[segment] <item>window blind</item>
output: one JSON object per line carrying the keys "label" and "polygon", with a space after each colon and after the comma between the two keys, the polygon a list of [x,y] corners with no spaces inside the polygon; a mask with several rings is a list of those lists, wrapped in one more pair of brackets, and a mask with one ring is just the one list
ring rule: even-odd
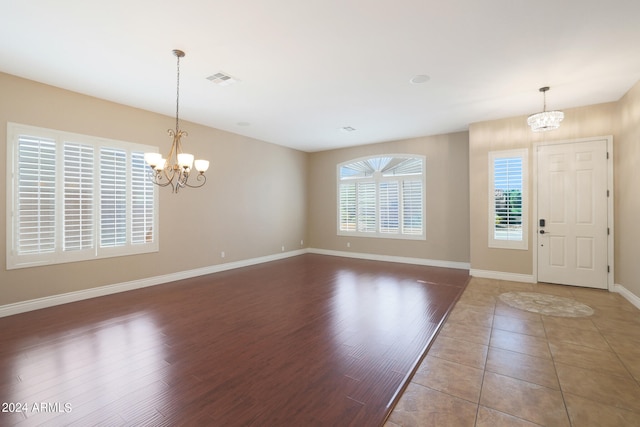
{"label": "window blind", "polygon": [[342,231],[356,231],[356,183],[349,183],[347,184],[340,184],[339,191],[339,229]]}
{"label": "window blind", "polygon": [[398,233],[400,227],[399,222],[399,183],[396,181],[391,181],[387,182],[381,182],[379,186],[379,201],[380,223],[380,233]]}
{"label": "window blind", "polygon": [[522,197],[523,181],[523,166],[521,157],[510,157],[508,158],[495,158],[493,167],[494,179],[494,201],[495,209],[494,238],[497,240],[522,240],[522,215],[523,201]]}
{"label": "window blind", "polygon": [[56,140],[27,136],[20,136],[18,143],[17,205],[17,254],[28,254],[49,253],[55,251],[56,227],[55,203],[56,189]]}
{"label": "window blind", "polygon": [[358,231],[366,233],[371,233],[376,231],[376,186],[375,182],[369,182],[363,183],[361,182],[357,184],[357,211]]}
{"label": "window blind", "polygon": [[63,237],[64,251],[74,251],[88,249],[92,249],[94,245],[94,152],[93,146],[76,143],[64,142],[64,151],[63,192]]}
{"label": "window blind", "polygon": [[127,195],[126,178],[127,180],[126,159],[127,156],[125,150],[110,148],[100,148],[100,247],[112,247],[125,245],[126,241],[126,211]]}
{"label": "window blind", "polygon": [[422,181],[412,180],[406,180],[402,182],[402,196],[403,204],[402,228],[404,234],[421,235],[423,232],[423,194]]}
{"label": "window blind", "polygon": [[153,233],[154,227],[154,185],[148,178],[149,167],[144,160],[144,153],[140,152],[132,152],[131,157],[131,243],[138,244],[153,242],[155,238]]}

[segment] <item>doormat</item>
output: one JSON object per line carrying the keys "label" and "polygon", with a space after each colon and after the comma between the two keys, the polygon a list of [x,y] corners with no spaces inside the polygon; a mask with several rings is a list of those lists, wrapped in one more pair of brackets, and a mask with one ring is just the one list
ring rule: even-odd
{"label": "doormat", "polygon": [[564,317],[584,317],[591,316],[594,312],[592,308],[584,304],[572,299],[553,295],[529,292],[510,292],[499,295],[500,300],[512,307],[527,311],[551,316]]}

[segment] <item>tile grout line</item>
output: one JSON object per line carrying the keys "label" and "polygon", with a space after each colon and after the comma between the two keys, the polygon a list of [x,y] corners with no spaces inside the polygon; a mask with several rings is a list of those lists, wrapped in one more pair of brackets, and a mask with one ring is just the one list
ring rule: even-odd
{"label": "tile grout line", "polygon": [[484,361],[483,368],[483,372],[482,379],[480,385],[480,393],[478,397],[478,404],[476,408],[476,415],[474,423],[474,426],[476,426],[478,422],[479,413],[481,405],[483,391],[484,389],[484,383],[487,370],[487,360],[489,356],[489,352],[491,347],[491,342],[493,338],[493,328],[495,320],[496,302],[496,297],[492,296],[493,300],[493,304],[490,330],[489,336],[489,340],[487,344],[487,353]]}
{"label": "tile grout line", "polygon": [[568,409],[567,402],[565,397],[565,393],[559,378],[557,366],[553,351],[552,352],[551,347],[549,344],[549,339],[547,331],[547,327],[542,319],[542,324],[545,334],[545,338],[553,366],[560,393],[562,397],[563,404],[569,425],[572,426],[574,425],[572,421],[571,416]]}
{"label": "tile grout line", "polygon": [[636,378],[630,370],[626,363],[621,359],[619,354],[611,345],[609,341],[602,331],[598,325],[594,323],[594,325],[598,332],[600,334],[611,350],[611,352],[615,354],[616,358],[621,364],[629,375],[631,379],[633,379],[640,388],[640,380]]}

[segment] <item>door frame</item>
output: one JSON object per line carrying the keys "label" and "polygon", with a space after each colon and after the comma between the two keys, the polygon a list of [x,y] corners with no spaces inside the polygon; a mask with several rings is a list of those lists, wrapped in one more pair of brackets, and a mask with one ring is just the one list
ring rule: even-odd
{"label": "door frame", "polygon": [[607,186],[609,195],[607,199],[607,226],[609,230],[607,238],[607,262],[609,267],[607,275],[607,288],[610,292],[614,292],[614,201],[614,187],[613,136],[606,136],[592,137],[566,140],[534,142],[533,147],[534,152],[532,157],[533,161],[531,172],[533,180],[533,192],[532,215],[529,216],[534,220],[530,225],[533,235],[532,243],[533,261],[533,277],[535,282],[538,282],[538,240],[539,236],[538,217],[538,147],[550,145],[569,144],[606,140],[608,157],[607,158]]}

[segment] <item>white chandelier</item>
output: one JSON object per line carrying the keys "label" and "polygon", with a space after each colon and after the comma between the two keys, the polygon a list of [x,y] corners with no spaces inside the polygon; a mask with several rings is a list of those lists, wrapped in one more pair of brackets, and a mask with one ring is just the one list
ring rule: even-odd
{"label": "white chandelier", "polygon": [[544,104],[543,105],[543,111],[529,116],[527,120],[528,125],[531,126],[531,130],[535,132],[541,132],[553,130],[559,128],[561,122],[564,118],[564,113],[560,111],[546,111],[546,92],[551,88],[547,87],[543,87],[538,90],[543,93]]}
{"label": "white chandelier", "polygon": [[[176,120],[175,129],[169,129],[168,133],[173,139],[172,145],[168,154],[164,159],[160,153],[153,152],[145,153],[144,156],[145,160],[152,169],[149,176],[150,180],[155,184],[162,187],[171,185],[173,192],[177,193],[180,188],[187,187],[195,188],[203,186],[206,182],[206,178],[204,174],[207,170],[209,166],[209,161],[200,159],[194,160],[194,155],[182,152],[182,147],[181,138],[188,136],[186,131],[180,130],[179,125],[179,94],[180,72],[180,58],[184,57],[185,53],[180,50],[173,50],[173,54],[177,57],[177,84],[176,107]],[[194,166],[198,173],[195,179],[198,182],[189,181]]]}

